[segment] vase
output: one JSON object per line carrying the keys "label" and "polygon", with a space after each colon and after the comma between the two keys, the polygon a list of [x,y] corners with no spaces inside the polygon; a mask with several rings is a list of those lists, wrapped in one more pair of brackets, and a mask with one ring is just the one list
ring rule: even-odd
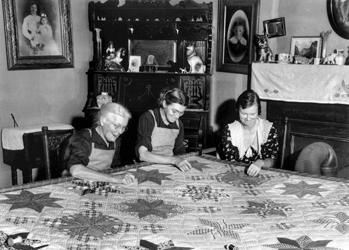
{"label": "vase", "polygon": [[335,59],[336,64],[339,65],[344,65],[345,61],[344,53],[344,49],[337,49],[337,55]]}
{"label": "vase", "polygon": [[101,108],[103,104],[104,105],[108,103],[112,102],[112,97],[108,95],[108,92],[101,92],[101,94],[96,97],[97,101],[97,104],[98,108]]}

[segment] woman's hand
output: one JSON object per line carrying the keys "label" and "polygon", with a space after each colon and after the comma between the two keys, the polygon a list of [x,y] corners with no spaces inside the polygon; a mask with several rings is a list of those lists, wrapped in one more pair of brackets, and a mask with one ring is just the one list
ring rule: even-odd
{"label": "woman's hand", "polygon": [[264,164],[264,161],[259,159],[260,160],[258,160],[253,163],[248,167],[247,172],[248,175],[253,177],[257,176],[257,175],[261,169],[261,168]]}
{"label": "woman's hand", "polygon": [[174,164],[179,170],[183,172],[188,171],[191,169],[191,164],[186,160],[179,158],[177,158],[174,163]]}
{"label": "woman's hand", "polygon": [[133,174],[129,173],[117,173],[113,174],[113,181],[111,182],[121,184],[128,185],[134,182],[135,180],[135,176]]}

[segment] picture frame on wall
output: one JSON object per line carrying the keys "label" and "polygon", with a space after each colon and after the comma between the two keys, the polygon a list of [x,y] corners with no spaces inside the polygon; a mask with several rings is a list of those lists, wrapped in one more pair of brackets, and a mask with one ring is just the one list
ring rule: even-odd
{"label": "picture frame on wall", "polygon": [[217,51],[217,71],[236,73],[248,74],[249,70],[249,66],[255,59],[256,55],[255,50],[254,39],[258,26],[260,4],[260,0],[239,0],[235,1],[225,0],[219,0],[218,5],[218,28]]}
{"label": "picture frame on wall", "polygon": [[300,56],[305,57],[310,59],[313,58],[319,58],[321,57],[322,39],[321,37],[314,36],[293,36],[291,39],[290,54],[293,56]]}
{"label": "picture frame on wall", "polygon": [[74,67],[73,45],[72,34],[72,27],[70,9],[70,0],[29,0],[25,1],[21,0],[2,0],[5,31],[5,38],[7,54],[7,62],[8,70],[22,70],[39,69],[62,68],[70,68]]}
{"label": "picture frame on wall", "polygon": [[264,33],[265,34],[270,38],[284,36],[286,35],[285,17],[280,17],[282,18],[277,18],[263,21]]}
{"label": "picture frame on wall", "polygon": [[349,7],[349,3],[348,1],[338,0],[327,0],[327,12],[329,21],[334,31],[340,36],[345,39],[349,39],[349,24],[348,15]]}

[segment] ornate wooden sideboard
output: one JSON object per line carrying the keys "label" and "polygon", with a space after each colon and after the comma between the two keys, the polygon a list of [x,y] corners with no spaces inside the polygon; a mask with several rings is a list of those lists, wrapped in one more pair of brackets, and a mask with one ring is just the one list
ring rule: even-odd
{"label": "ornate wooden sideboard", "polygon": [[[133,116],[132,120],[129,125],[129,129],[124,136],[129,145],[127,154],[133,157],[131,151],[133,147],[136,134],[136,128],[140,114],[149,109],[157,107],[157,101],[160,91],[167,87],[178,87],[185,91],[191,99],[185,115],[181,119],[190,119],[190,117],[202,117],[203,147],[206,147],[206,136],[209,129],[209,95],[211,72],[212,22],[212,3],[205,3],[199,4],[192,0],[181,1],[175,5],[171,5],[169,0],[150,0],[144,1],[126,0],[124,6],[119,6],[119,0],[110,0],[103,3],[99,2],[89,2],[89,27],[93,35],[94,52],[88,73],[88,100],[84,108],[85,116],[87,121],[86,125],[90,125],[97,110],[95,99],[102,92],[108,92],[114,102],[118,102],[129,108]],[[124,48],[125,54],[120,62],[121,68],[114,70],[106,66],[106,52],[109,42],[113,42],[115,49]],[[190,68],[187,57],[187,47],[192,44],[206,69],[203,73],[190,73]],[[146,67],[145,62],[148,55],[154,55],[158,62],[156,67]],[[135,66],[129,62],[131,56],[141,56],[140,65]]]}

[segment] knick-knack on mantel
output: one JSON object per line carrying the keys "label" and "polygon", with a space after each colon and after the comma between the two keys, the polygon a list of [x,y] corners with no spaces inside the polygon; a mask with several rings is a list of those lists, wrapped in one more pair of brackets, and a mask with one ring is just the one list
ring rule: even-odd
{"label": "knick-knack on mantel", "polygon": [[97,105],[99,109],[100,107],[101,109],[102,105],[112,102],[112,97],[108,95],[108,92],[101,92],[101,94],[96,97],[97,101]]}

